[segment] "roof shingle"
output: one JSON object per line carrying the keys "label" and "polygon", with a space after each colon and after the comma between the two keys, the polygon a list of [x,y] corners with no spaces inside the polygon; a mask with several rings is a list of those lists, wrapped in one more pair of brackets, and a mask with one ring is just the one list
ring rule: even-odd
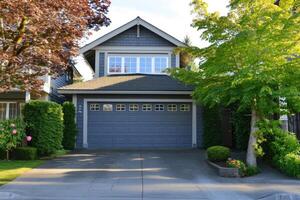
{"label": "roof shingle", "polygon": [[77,83],[65,86],[58,89],[65,91],[82,90],[87,91],[85,90],[92,91],[192,91],[193,87],[185,85],[170,77],[166,75],[142,75],[136,74],[138,75],[114,75],[97,78],[89,81]]}

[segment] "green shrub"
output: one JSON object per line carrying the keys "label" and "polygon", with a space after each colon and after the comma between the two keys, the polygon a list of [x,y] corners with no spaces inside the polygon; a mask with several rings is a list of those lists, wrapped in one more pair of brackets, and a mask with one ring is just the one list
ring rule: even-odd
{"label": "green shrub", "polygon": [[207,149],[207,156],[210,161],[225,161],[229,158],[231,153],[229,148],[222,146],[212,146]]}
{"label": "green shrub", "polygon": [[203,110],[203,126],[204,130],[203,137],[203,147],[206,148],[216,145],[222,145],[222,135],[221,122],[219,110],[219,107],[209,108],[204,107]]}
{"label": "green shrub", "polygon": [[39,155],[49,155],[62,148],[63,128],[63,118],[62,107],[58,104],[53,102],[41,101],[31,101],[25,104],[23,111],[24,119],[27,125],[27,135],[32,136],[32,141],[30,142],[30,146],[36,147]]}
{"label": "green shrub", "polygon": [[19,147],[14,150],[14,159],[19,160],[33,160],[37,159],[37,149],[33,147]]}
{"label": "green shrub", "polygon": [[76,127],[75,118],[75,107],[73,103],[69,102],[64,102],[63,104],[64,122],[64,134],[62,143],[64,148],[69,150],[73,150],[75,146],[75,143],[77,131]]}
{"label": "green shrub", "polygon": [[284,173],[288,175],[300,178],[300,145],[298,140],[294,134],[292,133],[285,132],[282,130],[278,128],[273,128],[267,136],[267,141],[265,145],[264,146],[266,150],[267,154],[266,157],[269,157],[273,165]]}
{"label": "green shrub", "polygon": [[22,119],[11,119],[9,120],[0,121],[0,149],[5,152],[7,152],[6,160],[7,159],[9,159],[9,152],[15,148],[19,145],[21,145],[25,138],[25,125]]}
{"label": "green shrub", "polygon": [[280,166],[281,171],[282,171],[288,175],[293,176],[299,178],[300,178],[300,149],[299,151],[294,153],[290,153],[284,156],[282,159]]}
{"label": "green shrub", "polygon": [[233,160],[228,160],[226,163],[227,167],[231,168],[235,168],[239,169],[239,172],[240,176],[245,176],[246,170],[246,166],[244,162],[240,160],[231,159]]}
{"label": "green shrub", "polygon": [[280,166],[284,164],[284,159],[282,159],[283,157],[289,153],[297,151],[300,145],[298,140],[294,134],[290,134],[286,132],[279,130],[275,132],[274,135],[273,141],[270,142],[270,152],[272,159],[272,163],[276,166]]}
{"label": "green shrub", "polygon": [[260,169],[257,167],[252,166],[248,166],[246,167],[245,176],[252,176],[257,174],[260,173]]}

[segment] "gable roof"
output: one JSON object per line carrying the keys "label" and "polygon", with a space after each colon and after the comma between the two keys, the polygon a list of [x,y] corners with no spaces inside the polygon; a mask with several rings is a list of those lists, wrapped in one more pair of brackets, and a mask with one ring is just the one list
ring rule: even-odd
{"label": "gable roof", "polygon": [[173,44],[177,46],[185,46],[185,44],[179,40],[163,31],[151,24],[139,17],[138,17],[133,20],[118,28],[108,33],[92,42],[80,48],[80,53],[82,53],[86,52],[91,49],[112,38],[117,35],[137,25],[141,25],[155,33]]}
{"label": "gable roof", "polygon": [[89,81],[76,83],[59,88],[60,93],[66,94],[70,94],[91,93],[89,94],[98,93],[113,93],[111,92],[120,93],[127,93],[142,92],[143,94],[150,93],[159,93],[163,92],[163,94],[176,93],[180,92],[185,94],[191,94],[193,87],[185,85],[170,77],[166,75],[145,75],[137,74],[135,75],[114,75],[97,78]]}

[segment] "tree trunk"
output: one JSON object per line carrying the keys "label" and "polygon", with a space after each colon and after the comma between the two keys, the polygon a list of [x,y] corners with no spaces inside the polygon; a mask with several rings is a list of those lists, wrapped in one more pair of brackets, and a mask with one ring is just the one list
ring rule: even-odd
{"label": "tree trunk", "polygon": [[257,125],[256,125],[259,119],[259,117],[256,111],[253,108],[251,116],[251,130],[249,138],[247,153],[247,157],[246,159],[247,165],[256,167],[257,166],[256,157],[255,149],[256,139],[255,133],[258,129]]}
{"label": "tree trunk", "polygon": [[6,153],[6,159],[9,160],[10,159],[9,154],[9,150],[7,150]]}

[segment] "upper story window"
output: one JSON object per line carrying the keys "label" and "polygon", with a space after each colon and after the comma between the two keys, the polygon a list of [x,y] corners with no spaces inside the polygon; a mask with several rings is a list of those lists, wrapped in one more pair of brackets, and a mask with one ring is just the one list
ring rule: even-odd
{"label": "upper story window", "polygon": [[163,54],[159,55],[109,55],[108,58],[108,73],[111,74],[116,74],[125,73],[130,74],[135,73],[156,74],[164,74],[169,65],[169,56],[166,54]]}
{"label": "upper story window", "polygon": [[125,57],[124,65],[125,69],[125,73],[136,73],[137,71],[137,57]]}
{"label": "upper story window", "polygon": [[109,73],[121,73],[122,69],[122,57],[116,56],[110,56],[109,59]]}
{"label": "upper story window", "polygon": [[143,73],[152,73],[152,58],[150,57],[140,57],[140,72]]}
{"label": "upper story window", "polygon": [[155,64],[154,62],[155,68],[155,73],[160,73],[165,71],[167,67],[167,57],[156,57],[155,60]]}

